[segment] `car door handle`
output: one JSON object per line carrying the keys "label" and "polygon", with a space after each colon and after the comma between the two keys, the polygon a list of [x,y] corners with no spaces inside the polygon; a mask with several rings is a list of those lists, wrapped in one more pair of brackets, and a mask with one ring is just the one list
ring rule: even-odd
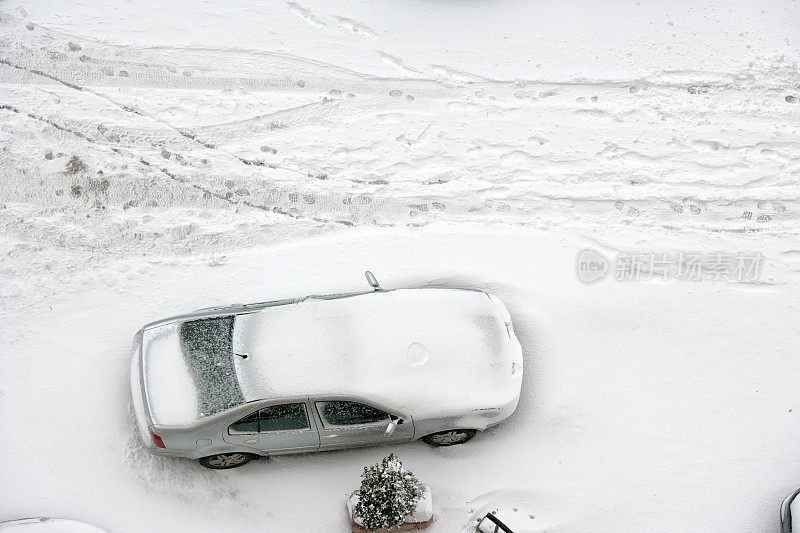
{"label": "car door handle", "polygon": [[324,435],[325,438],[335,438],[339,436],[340,435],[334,434]]}

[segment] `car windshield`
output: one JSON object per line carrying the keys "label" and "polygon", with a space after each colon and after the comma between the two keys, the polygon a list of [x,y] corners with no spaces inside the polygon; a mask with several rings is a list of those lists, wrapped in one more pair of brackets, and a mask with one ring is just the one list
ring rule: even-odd
{"label": "car windshield", "polygon": [[200,414],[201,418],[241,404],[245,401],[237,379],[232,356],[233,331],[235,316],[218,317],[187,321],[180,324],[179,336],[182,353],[197,391]]}

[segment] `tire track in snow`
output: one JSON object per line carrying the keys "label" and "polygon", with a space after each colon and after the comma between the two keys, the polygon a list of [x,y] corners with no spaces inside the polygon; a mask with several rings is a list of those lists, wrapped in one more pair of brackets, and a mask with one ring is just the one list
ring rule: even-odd
{"label": "tire track in snow", "polygon": [[[0,57],[34,72],[57,72],[55,83],[66,81],[75,85],[99,87],[138,87],[192,89],[224,89],[235,87],[253,91],[293,90],[304,89],[308,92],[328,92],[333,89],[346,93],[369,95],[386,95],[396,88],[396,83],[405,83],[407,91],[420,98],[437,98],[449,96],[447,85],[435,80],[427,79],[412,80],[381,78],[322,62],[289,54],[195,48],[188,49],[167,47],[139,49],[65,38],[57,32],[37,27],[38,32],[46,35],[47,47],[39,44],[42,36],[22,30],[26,27],[9,16],[0,21],[0,29],[5,29],[9,36],[3,41],[9,46],[0,47]],[[32,83],[30,77],[18,77],[17,83]],[[131,61],[130,57],[147,57],[147,60]],[[213,64],[221,66],[213,70],[206,67]],[[261,73],[258,77],[251,74],[254,70]],[[66,52],[53,52],[57,48]]]}
{"label": "tire track in snow", "polygon": [[[244,205],[248,207],[281,215],[296,219],[310,219],[316,222],[331,223],[346,225],[354,225],[348,220],[326,219],[318,217],[309,217],[295,210],[286,209],[279,205],[269,205],[245,200],[235,201],[230,195],[221,193],[193,182],[188,179],[166,169],[158,166],[143,158],[139,157],[137,162],[166,176],[170,179],[185,186],[191,187],[203,193],[203,199],[214,198],[233,205]],[[97,141],[83,134],[60,125],[50,120],[31,113],[21,111],[9,105],[0,105],[0,110],[7,110],[40,121],[61,131],[69,133],[94,145]],[[136,160],[136,156],[120,148],[111,148],[111,151],[119,155]],[[36,198],[38,194],[31,194],[30,199]],[[6,197],[6,201],[14,201],[10,198]]]}
{"label": "tire track in snow", "polygon": [[[176,173],[120,148],[112,147],[111,152],[138,163],[147,169],[167,177],[181,187],[189,187],[201,193],[193,200],[185,195],[170,195],[162,188],[158,188],[158,202],[152,202],[152,207],[164,208],[185,207],[211,207],[208,200],[216,200],[229,204],[233,209],[242,206],[315,224],[334,224],[349,226],[358,224],[397,225],[405,213],[406,223],[416,225],[424,224],[441,211],[471,213],[479,208],[474,204],[458,207],[447,199],[444,203],[433,201],[426,203],[414,203],[373,198],[367,195],[340,194],[326,195],[299,192],[291,188],[268,187],[241,189],[252,200],[240,195],[200,185]],[[82,175],[68,176],[70,185],[65,185],[65,176],[61,174],[40,175],[35,185],[4,191],[3,200],[7,202],[29,202],[34,204],[60,190],[97,190],[92,177]],[[81,202],[95,200],[87,206],[129,208],[151,203],[141,198],[131,199],[134,191],[110,177],[103,179],[107,186],[102,197],[102,206],[97,197],[82,197]],[[43,231],[34,229],[40,217],[7,217],[7,212],[0,211],[4,233],[23,238],[29,235],[43,235]],[[73,131],[51,120],[7,106],[4,109],[44,123],[88,143],[95,144],[96,140],[80,132]],[[75,247],[81,244],[71,240],[64,244],[56,231],[55,235],[50,232],[48,241],[51,245]],[[75,205],[70,196],[80,196],[80,192],[69,196],[61,194],[59,203],[64,206]],[[89,249],[96,247],[97,243],[89,242],[83,246]],[[105,242],[105,247],[113,247],[115,242]],[[114,233],[114,239],[120,239],[119,233]],[[28,180],[21,174],[20,182]]]}
{"label": "tire track in snow", "polygon": [[[283,55],[212,50],[134,49],[66,38],[53,31],[30,31],[4,15],[0,68],[15,73],[10,84],[42,86],[57,84],[116,106],[130,120],[132,126],[94,124],[64,117],[28,116],[97,147],[83,148],[100,160],[110,154],[135,163],[137,174],[108,176],[109,192],[100,200],[107,208],[152,209],[134,206],[120,192],[138,187],[127,185],[125,180],[142,181],[157,175],[172,181],[176,191],[187,189],[197,194],[168,194],[161,190],[157,209],[186,208],[238,211],[242,207],[313,225],[420,225],[435,221],[479,221],[545,227],[573,224],[615,224],[702,231],[759,232],[797,232],[790,224],[798,218],[797,199],[781,193],[772,198],[740,198],[692,199],[687,182],[671,182],[682,189],[673,197],[631,193],[636,189],[621,190],[608,197],[609,187],[587,192],[567,189],[571,180],[585,177],[554,173],[561,161],[528,153],[524,148],[502,148],[498,160],[512,166],[485,177],[471,190],[454,189],[442,194],[423,192],[417,184],[415,193],[400,198],[385,190],[392,179],[378,175],[373,183],[361,179],[356,193],[342,189],[342,182],[306,182],[300,158],[283,167],[295,173],[296,184],[265,172],[274,164],[220,147],[269,131],[273,121],[291,122],[294,127],[317,124],[320,119],[339,120],[348,113],[367,113],[367,120],[383,109],[378,101],[401,102],[407,96],[440,100],[455,111],[493,106],[500,112],[516,108],[536,109],[566,88],[602,89],[633,96],[659,89],[673,99],[689,94],[699,98],[727,90],[755,93],[785,89],[793,80],[779,72],[759,80],[752,74],[664,73],[640,80],[567,80],[555,81],[491,80],[467,73],[448,73],[446,66],[438,65],[438,78],[410,79],[377,78],[331,65]],[[369,98],[369,102],[340,99],[309,104],[222,124],[179,128],[157,115],[99,91],[99,87],[146,87],[222,89],[236,86],[262,90],[329,94],[332,86],[343,95],[349,91]],[[64,187],[64,180],[90,191],[88,176],[39,173],[41,185],[24,184],[31,174],[9,165],[9,178],[18,184],[7,201],[40,202]],[[600,157],[619,165],[625,173],[638,165],[637,175],[647,170],[647,164],[661,166],[663,159],[619,145]],[[608,112],[587,101],[581,110],[564,107],[564,112],[584,112],[589,122],[628,120],[648,105],[633,99],[628,110]],[[780,157],[790,173],[797,162],[795,145],[761,143],[752,149]],[[90,205],[64,194],[46,207],[93,209]],[[243,172],[226,164],[204,168],[194,163],[214,154],[242,165]],[[522,177],[539,163],[547,177],[524,188]],[[278,60],[262,77],[250,76],[246,72],[268,60]],[[29,233],[23,218],[5,226],[19,236]],[[437,152],[413,160],[423,165],[445,159]],[[460,86],[444,83],[442,77],[461,75]],[[717,184],[698,180],[695,189],[721,188]],[[763,176],[751,178],[754,184],[776,183]],[[424,143],[408,142],[409,150],[419,150]],[[290,78],[278,73],[288,68],[297,73]],[[582,164],[590,170],[594,162],[587,157]],[[151,202],[143,193],[137,206]],[[551,184],[559,185],[564,194],[555,194]],[[430,191],[443,182],[431,179]],[[33,170],[37,162],[24,153]],[[719,145],[718,152],[738,147]],[[105,134],[91,134],[102,125]],[[209,64],[218,64],[223,70],[207,68]],[[718,141],[707,141],[712,152]],[[426,130],[433,123],[425,116]],[[700,138],[694,149],[704,148]],[[168,53],[177,59],[167,62]]]}
{"label": "tire track in snow", "polygon": [[[465,87],[481,90],[487,85],[522,88],[536,85],[557,88],[581,86],[589,88],[610,87],[626,89],[633,93],[649,88],[675,89],[691,94],[702,94],[725,89],[769,91],[792,90],[800,84],[800,74],[794,72],[787,62],[786,68],[777,70],[774,65],[752,65],[760,70],[738,73],[726,73],[695,71],[662,71],[645,78],[627,79],[597,79],[578,77],[564,80],[498,79],[460,71],[441,65],[432,65],[438,76],[413,79],[377,77],[330,64],[287,54],[250,50],[238,51],[229,49],[157,47],[140,48],[101,43],[74,36],[64,36],[58,31],[36,26],[36,32],[26,30],[22,19],[6,13],[0,13],[0,26],[8,36],[4,40],[7,50],[0,49],[0,57],[16,58],[31,70],[49,71],[45,65],[63,71],[62,80],[73,79],[75,84],[114,87],[144,87],[224,89],[231,87],[242,87],[254,90],[297,89],[297,80],[302,80],[305,87],[330,89],[331,83],[343,83],[339,90],[369,94],[386,94],[398,83],[404,83],[415,96],[425,98],[449,98],[459,96]],[[259,71],[282,74],[262,77],[230,74],[225,72],[252,72],[257,66]],[[134,61],[118,58],[127,56],[144,57],[149,55],[148,61]],[[227,71],[207,69],[208,64],[223,65]],[[183,68],[174,67],[176,59],[188,61]],[[285,76],[287,70],[300,73],[290,79]],[[92,49],[105,58],[87,55]],[[390,54],[376,50],[395,60],[403,61]],[[41,46],[41,38],[46,38],[48,46]],[[206,72],[198,77],[191,70]],[[413,69],[414,74],[422,74],[421,70]],[[68,52],[55,52],[56,48]],[[448,79],[441,77],[446,71]],[[257,63],[263,57],[262,66]]]}
{"label": "tire track in snow", "polygon": [[[214,144],[199,138],[196,132],[175,127],[168,122],[150,113],[146,113],[137,107],[123,104],[99,92],[65,81],[58,77],[44,72],[14,64],[6,60],[0,59],[0,63],[15,69],[46,78],[71,89],[91,94],[116,106],[125,112],[147,118],[178,134],[182,137],[204,148],[217,151],[237,160],[241,163],[250,166],[261,166],[277,168],[257,159],[245,158],[219,147]],[[284,170],[304,175],[301,171],[285,166]]]}
{"label": "tire track in snow", "polygon": [[[189,178],[118,147],[110,147],[115,154],[132,159],[182,185],[190,187],[200,192],[204,200],[211,198],[236,206],[242,205],[263,211],[268,211],[293,218],[323,223],[333,222],[344,225],[375,224],[393,225],[427,223],[432,212],[439,218],[463,218],[478,220],[486,217],[508,223],[530,223],[536,220],[559,220],[563,214],[579,212],[601,218],[609,212],[618,211],[617,221],[665,224],[705,219],[728,224],[730,231],[763,231],[765,222],[794,220],[798,217],[798,209],[788,209],[783,205],[770,212],[764,212],[762,207],[757,208],[730,202],[705,202],[685,207],[679,202],[664,200],[646,200],[620,201],[550,197],[540,197],[525,201],[490,201],[455,204],[448,198],[427,197],[410,199],[400,202],[375,197],[369,194],[351,195],[332,194],[322,195],[313,190],[304,193],[303,187],[258,187],[256,183],[246,183],[242,188],[247,195],[262,198],[260,202],[245,198],[233,198],[231,192],[196,184]],[[61,131],[69,132],[86,142],[97,143],[96,139],[29,112],[24,115],[39,120]],[[24,197],[30,201],[45,195],[43,190],[31,190]],[[125,205],[131,201],[120,198],[115,205]],[[200,202],[183,206],[208,204]],[[56,176],[56,183],[64,177]]]}

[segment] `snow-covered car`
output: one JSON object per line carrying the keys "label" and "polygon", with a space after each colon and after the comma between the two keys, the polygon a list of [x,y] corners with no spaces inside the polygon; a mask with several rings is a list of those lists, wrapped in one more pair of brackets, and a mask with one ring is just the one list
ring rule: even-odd
{"label": "snow-covered car", "polygon": [[788,495],[782,503],[780,512],[781,518],[781,533],[792,533],[793,530],[792,523],[793,516],[800,516],[800,500],[796,500],[799,493],[800,495],[800,488]]}
{"label": "snow-covered car", "polygon": [[420,439],[432,445],[445,446],[461,443],[510,416],[518,405],[523,369],[522,352],[505,305],[495,296],[472,289],[410,289],[382,290],[369,274],[374,290],[208,309],[151,323],[140,330],[135,337],[131,377],[133,402],[140,434],[149,451],[157,454],[197,459],[205,466],[216,469],[237,467],[258,456],[321,451]]}
{"label": "snow-covered car", "polygon": [[43,517],[29,518],[3,522],[0,522],[0,533],[104,533],[104,530],[88,524],[74,520],[66,519]]}

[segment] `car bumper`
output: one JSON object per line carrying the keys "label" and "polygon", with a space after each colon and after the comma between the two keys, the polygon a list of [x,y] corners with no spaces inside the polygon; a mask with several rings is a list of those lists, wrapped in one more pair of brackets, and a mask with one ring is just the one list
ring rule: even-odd
{"label": "car bumper", "polygon": [[131,371],[130,376],[132,404],[138,433],[143,444],[150,449],[158,449],[153,444],[148,431],[148,428],[151,424],[148,414],[143,386],[142,371],[142,331],[140,330],[134,338],[131,362]]}

